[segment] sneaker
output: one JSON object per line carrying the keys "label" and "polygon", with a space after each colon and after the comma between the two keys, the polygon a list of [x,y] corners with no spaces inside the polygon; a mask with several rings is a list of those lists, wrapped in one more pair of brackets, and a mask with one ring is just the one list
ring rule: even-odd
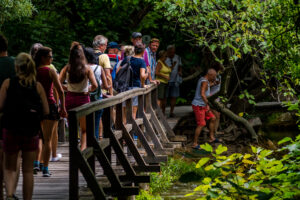
{"label": "sneaker", "polygon": [[7,199],[5,200],[19,200],[19,199],[14,193],[13,196],[5,198]]}
{"label": "sneaker", "polygon": [[36,174],[40,171],[40,167],[39,164],[34,163],[33,173]]}
{"label": "sneaker", "polygon": [[52,174],[48,171],[50,170],[43,170],[43,177],[50,177]]}
{"label": "sneaker", "polygon": [[50,162],[55,162],[59,161],[62,157],[62,154],[57,154],[57,156],[56,157],[52,157],[50,160]]}

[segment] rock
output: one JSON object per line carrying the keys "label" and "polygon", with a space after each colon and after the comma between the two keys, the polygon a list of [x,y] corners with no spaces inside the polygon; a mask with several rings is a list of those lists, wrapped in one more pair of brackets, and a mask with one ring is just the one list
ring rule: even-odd
{"label": "rock", "polygon": [[260,118],[258,117],[254,117],[256,118],[249,119],[248,121],[252,127],[261,126],[262,124],[262,122]]}

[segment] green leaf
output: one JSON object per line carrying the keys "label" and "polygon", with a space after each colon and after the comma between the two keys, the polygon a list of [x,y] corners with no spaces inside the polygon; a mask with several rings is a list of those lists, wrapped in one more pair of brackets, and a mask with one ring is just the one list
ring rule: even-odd
{"label": "green leaf", "polygon": [[291,141],[293,140],[289,137],[285,137],[285,138],[279,141],[278,144],[279,145],[286,142]]}
{"label": "green leaf", "polygon": [[208,152],[212,152],[213,150],[212,146],[207,143],[204,144],[199,146],[201,147],[201,148]]}
{"label": "green leaf", "polygon": [[257,148],[256,147],[251,145],[251,148],[253,153],[257,153]]}
{"label": "green leaf", "polygon": [[216,154],[219,155],[226,151],[227,151],[227,147],[222,145],[218,145],[217,149],[216,150]]}
{"label": "green leaf", "polygon": [[205,158],[201,158],[198,162],[196,166],[196,168],[199,168],[206,164],[210,159],[211,158],[206,157]]}

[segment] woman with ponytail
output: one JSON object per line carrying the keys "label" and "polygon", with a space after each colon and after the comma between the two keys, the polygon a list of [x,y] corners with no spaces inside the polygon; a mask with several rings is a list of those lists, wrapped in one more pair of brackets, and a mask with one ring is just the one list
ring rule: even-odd
{"label": "woman with ponytail", "polygon": [[15,60],[16,77],[10,79],[6,79],[3,83],[0,92],[0,111],[4,111],[3,122],[3,139],[4,161],[4,177],[7,199],[14,199],[13,194],[15,190],[15,186],[17,177],[17,160],[19,152],[21,151],[22,157],[23,189],[23,199],[28,200],[32,199],[33,187],[33,163],[38,145],[40,126],[42,115],[47,115],[49,111],[46,95],[42,85],[36,81],[36,71],[35,64],[30,55],[25,53],[20,53]]}
{"label": "woman with ponytail", "polygon": [[[71,46],[69,59],[69,63],[63,68],[60,74],[60,82],[62,83],[67,79],[67,87],[64,88],[67,90],[66,99],[66,107],[67,111],[71,110],[71,109],[85,104],[90,102],[89,92],[96,90],[98,86],[93,72],[91,68],[87,64],[87,60],[86,60],[82,46],[77,42],[73,42]],[[86,147],[86,124],[85,117],[83,117],[78,121],[80,121],[81,135],[81,150],[84,150]],[[90,81],[90,86],[89,84]]]}
{"label": "woman with ponytail", "polygon": [[[35,56],[35,62],[37,69],[37,79],[42,85],[46,93],[47,98],[49,107],[50,114],[45,118],[42,123],[42,127],[43,137],[44,141],[42,149],[42,158],[43,164],[42,169],[43,177],[50,177],[51,175],[48,169],[49,159],[50,161],[51,145],[52,137],[56,132],[58,124],[58,120],[62,117],[66,117],[67,115],[65,104],[65,100],[63,90],[58,78],[56,71],[52,68],[50,66],[52,62],[53,58],[52,53],[52,49],[47,47],[40,47],[37,52]],[[54,86],[58,94],[60,102],[60,108],[58,112],[58,106],[53,94],[53,86]],[[39,165],[40,165],[39,161],[35,161],[34,165],[34,169],[39,169]]]}

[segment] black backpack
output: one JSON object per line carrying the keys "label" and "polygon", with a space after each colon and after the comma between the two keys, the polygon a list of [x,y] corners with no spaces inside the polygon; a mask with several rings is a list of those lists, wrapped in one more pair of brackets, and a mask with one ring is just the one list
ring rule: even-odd
{"label": "black backpack", "polygon": [[4,128],[14,131],[14,133],[19,135],[36,136],[41,129],[40,123],[42,122],[43,111],[41,99],[38,93],[36,87],[36,83],[32,86],[28,87],[24,87],[19,83],[19,79],[17,77],[10,79],[9,87],[7,91],[7,97],[5,102],[3,115],[2,126]]}
{"label": "black backpack", "polygon": [[95,52],[94,54],[95,58],[94,60],[95,62],[93,63],[99,65],[99,56],[103,54],[104,53],[99,52]]}
{"label": "black backpack", "polygon": [[113,88],[118,92],[123,92],[128,90],[128,88],[133,86],[133,73],[130,62],[130,57],[126,60],[128,61],[121,66],[120,65],[120,69],[116,75],[115,79],[113,82]]}

